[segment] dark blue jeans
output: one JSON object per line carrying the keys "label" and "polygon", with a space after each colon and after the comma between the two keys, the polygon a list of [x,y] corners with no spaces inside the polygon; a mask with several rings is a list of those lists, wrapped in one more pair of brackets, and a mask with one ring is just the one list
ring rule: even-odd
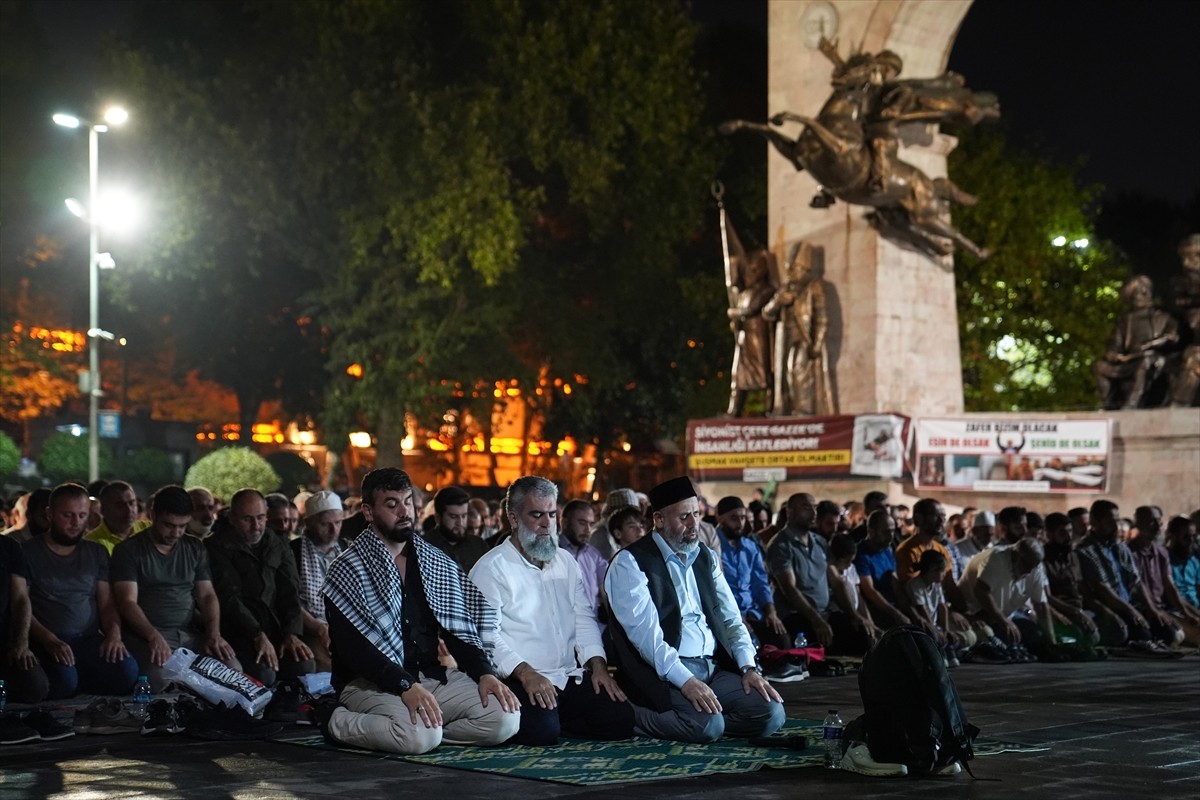
{"label": "dark blue jeans", "polygon": [[62,665],[54,661],[43,651],[36,652],[49,682],[49,699],[69,698],[80,692],[110,696],[120,696],[130,693],[138,675],[137,661],[131,654],[116,662],[108,662],[100,654],[101,635],[85,635],[78,637],[62,639],[73,651],[75,664],[71,666]]}

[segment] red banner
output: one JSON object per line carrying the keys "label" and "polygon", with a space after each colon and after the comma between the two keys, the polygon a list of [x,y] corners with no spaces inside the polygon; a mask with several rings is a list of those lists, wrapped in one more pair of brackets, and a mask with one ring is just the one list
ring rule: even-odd
{"label": "red banner", "polygon": [[757,482],[803,478],[873,477],[900,478],[905,474],[904,445],[908,432],[909,418],[893,414],[877,414],[773,419],[718,419],[689,421],[687,432],[687,460],[689,474],[698,481],[731,480]]}

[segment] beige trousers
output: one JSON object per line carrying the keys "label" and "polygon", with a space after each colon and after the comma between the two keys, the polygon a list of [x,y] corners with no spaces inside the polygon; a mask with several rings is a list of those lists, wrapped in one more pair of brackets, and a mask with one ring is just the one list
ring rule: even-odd
{"label": "beige trousers", "polygon": [[444,723],[443,727],[427,728],[420,719],[414,726],[409,711],[398,695],[382,691],[374,684],[362,679],[355,679],[342,690],[339,699],[342,704],[330,717],[328,731],[337,740],[347,745],[408,755],[427,753],[443,743],[458,745],[497,745],[517,734],[520,722],[520,712],[504,712],[496,698],[489,695],[487,707],[483,706],[476,683],[464,673],[448,669],[446,685],[422,676],[421,685],[433,695],[441,709]]}

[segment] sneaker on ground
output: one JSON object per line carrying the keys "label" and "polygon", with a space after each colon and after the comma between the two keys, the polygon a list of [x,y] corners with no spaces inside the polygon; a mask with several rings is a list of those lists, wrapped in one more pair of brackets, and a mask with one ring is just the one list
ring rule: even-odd
{"label": "sneaker on ground", "polygon": [[40,740],[45,741],[55,741],[65,739],[75,735],[73,728],[61,723],[47,711],[40,709],[36,709],[28,714],[22,721],[27,726],[36,731]]}
{"label": "sneaker on ground", "polygon": [[232,708],[221,705],[202,715],[199,719],[189,723],[188,730],[189,735],[199,738],[210,740],[238,741],[265,740],[283,731],[286,723],[257,719],[250,716],[241,708]]}
{"label": "sneaker on ground", "polygon": [[174,706],[175,727],[173,733],[185,732],[190,726],[199,722],[206,712],[206,703],[189,695],[183,695],[176,700]]}
{"label": "sneaker on ground", "polygon": [[897,763],[884,763],[875,761],[871,756],[868,746],[863,742],[852,742],[844,754],[840,763],[841,769],[863,775],[880,777],[899,776],[905,776],[909,773],[906,765]]}
{"label": "sneaker on ground", "polygon": [[934,770],[933,774],[941,776],[957,775],[963,770],[959,762],[956,760]]}
{"label": "sneaker on ground", "polygon": [[796,661],[781,660],[764,671],[764,677],[771,683],[786,683],[803,681],[809,677],[809,672],[805,665]]}
{"label": "sneaker on ground", "polygon": [[174,704],[165,699],[156,699],[149,705],[147,717],[141,728],[141,735],[167,735],[174,734],[179,732],[176,720]]}
{"label": "sneaker on ground", "polygon": [[0,717],[0,745],[13,745],[36,741],[41,739],[38,731],[28,725],[22,720],[15,716]]}
{"label": "sneaker on ground", "polygon": [[125,710],[121,701],[113,698],[102,698],[95,701],[85,708],[75,713],[73,726],[76,733],[105,735],[141,732],[142,722],[134,718]]}

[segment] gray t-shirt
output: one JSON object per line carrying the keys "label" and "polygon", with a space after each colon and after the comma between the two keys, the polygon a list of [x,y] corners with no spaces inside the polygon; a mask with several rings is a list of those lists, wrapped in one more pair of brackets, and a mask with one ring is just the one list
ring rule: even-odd
{"label": "gray t-shirt", "polygon": [[43,537],[36,537],[23,545],[23,551],[29,567],[29,577],[32,612],[38,621],[62,640],[99,633],[100,626],[96,596],[97,583],[109,581],[109,556],[103,545],[82,539],[69,556],[60,556],[50,550]]}
{"label": "gray t-shirt", "polygon": [[183,536],[175,545],[169,554],[163,555],[154,544],[150,531],[131,537],[116,546],[112,554],[111,577],[113,583],[124,581],[136,582],[138,586],[138,603],[152,626],[161,631],[173,631],[191,628],[195,609],[194,589],[196,581],[212,581],[206,549],[202,542],[194,537]]}
{"label": "gray t-shirt", "polygon": [[[824,613],[830,603],[830,592],[827,573],[827,545],[822,536],[814,531],[809,532],[807,545],[803,544],[792,529],[787,528],[773,539],[768,551],[767,564],[772,577],[784,571],[793,573],[797,588],[819,613]],[[776,603],[789,612],[799,611],[787,603],[782,592],[775,592]]]}

